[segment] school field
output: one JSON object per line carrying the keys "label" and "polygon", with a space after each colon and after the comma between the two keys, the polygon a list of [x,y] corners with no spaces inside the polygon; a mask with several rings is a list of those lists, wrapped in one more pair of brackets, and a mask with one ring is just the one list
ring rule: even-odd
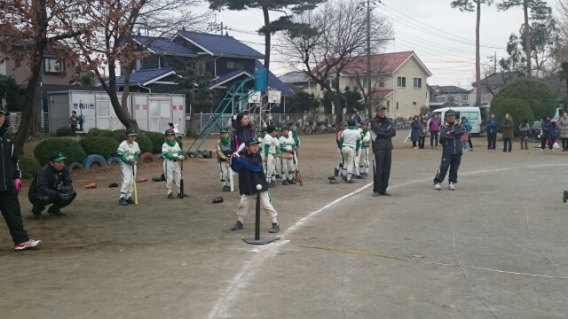
{"label": "school field", "polygon": [[[475,151],[464,154],[456,191],[434,191],[432,181],[440,160],[440,150],[412,150],[403,133],[396,137],[389,191],[393,197],[372,197],[372,179],[359,180],[354,184],[329,185],[328,180],[338,159],[333,135],[301,135],[300,166],[305,186],[279,186],[271,191],[281,227],[280,240],[268,246],[251,246],[241,240],[254,233],[254,213],[249,214],[244,230],[235,232],[229,230],[235,221],[238,193],[221,193],[216,159],[191,159],[185,163],[183,175],[189,198],[167,200],[163,183],[152,182],[151,177],[160,175],[162,165],[152,164],[140,167],[138,176],[149,178],[148,182],[138,184],[140,206],[118,207],[118,188],[107,188],[111,182],[121,183],[119,168],[77,173],[73,180],[79,194],[75,202],[64,210],[66,217],[45,216],[41,221],[33,220],[26,194],[29,181],[20,197],[25,225],[32,238],[42,239],[45,244],[35,251],[14,252],[5,224],[0,224],[0,318],[23,319],[98,318],[167,319],[196,318],[529,318],[566,318],[568,311],[568,204],[562,204],[562,189],[568,189],[568,154],[559,152],[521,151],[517,142],[512,153],[487,153],[484,138],[474,138]],[[262,214],[261,236],[268,237],[269,219]],[[223,195],[224,203],[212,204],[212,198]],[[93,182],[98,184],[98,189],[84,189],[84,185]],[[204,148],[212,150],[214,141],[210,139]]]}

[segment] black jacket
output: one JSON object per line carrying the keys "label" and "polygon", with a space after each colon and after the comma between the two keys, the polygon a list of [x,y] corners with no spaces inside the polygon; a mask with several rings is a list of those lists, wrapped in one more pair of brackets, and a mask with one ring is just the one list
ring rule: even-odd
{"label": "black jacket", "polygon": [[440,142],[443,147],[442,154],[457,155],[463,155],[463,149],[461,136],[465,134],[466,130],[464,126],[456,122],[452,124],[446,123],[441,126],[440,135]]}
{"label": "black jacket", "polygon": [[247,140],[252,138],[256,135],[254,130],[252,127],[252,125],[248,125],[248,126],[235,129],[231,139],[231,148],[233,152],[236,152],[241,144],[245,143]]}
{"label": "black jacket", "polygon": [[384,150],[393,150],[392,137],[396,136],[396,131],[391,120],[388,118],[384,118],[374,117],[371,121],[371,136],[373,148],[373,151]]}
{"label": "black jacket", "polygon": [[53,197],[58,196],[60,186],[65,186],[67,189],[67,193],[69,193],[73,190],[72,181],[68,168],[64,166],[61,171],[57,171],[48,164],[42,166],[34,178],[30,187],[28,195],[37,196],[44,196]]}
{"label": "black jacket", "polygon": [[239,174],[239,190],[241,195],[252,195],[257,193],[256,185],[260,184],[263,188],[259,191],[268,191],[268,184],[266,181],[266,177],[263,171],[262,164],[262,158],[260,154],[256,153],[254,154],[248,154],[238,157],[232,159],[231,166],[233,170]]}
{"label": "black jacket", "polygon": [[15,190],[15,188],[13,180],[21,177],[21,176],[18,164],[18,159],[12,134],[7,130],[8,126],[5,125],[0,128],[0,192],[10,190]]}

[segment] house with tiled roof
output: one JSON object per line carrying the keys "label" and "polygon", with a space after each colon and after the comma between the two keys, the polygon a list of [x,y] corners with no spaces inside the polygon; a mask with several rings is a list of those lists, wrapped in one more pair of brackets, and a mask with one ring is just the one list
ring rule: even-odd
{"label": "house with tiled roof", "polygon": [[[371,103],[373,107],[383,103],[387,108],[387,114],[392,117],[410,117],[419,113],[422,106],[428,105],[429,99],[429,93],[427,87],[427,80],[432,74],[429,70],[413,51],[406,51],[371,55],[371,84],[373,95]],[[343,90],[347,85],[353,90],[361,85],[367,89],[366,68],[366,56],[354,58],[339,74],[339,88]],[[306,91],[323,97],[324,88],[310,80]],[[329,82],[338,81],[335,77],[336,72],[330,72]],[[323,68],[322,64],[318,68]]]}
{"label": "house with tiled roof", "polygon": [[430,92],[430,102],[441,103],[446,103],[443,105],[458,106],[473,106],[475,102],[475,95],[474,90],[469,90],[456,86],[446,86],[432,85],[428,88]]}
{"label": "house with tiled roof", "polygon": [[[133,36],[133,41],[139,45],[141,51],[148,52],[147,56],[134,62],[130,82],[132,91],[159,93],[175,92],[181,88],[175,83],[176,71],[184,69],[188,66],[193,67],[198,75],[206,75],[211,78],[210,89],[219,92],[213,96],[223,96],[225,91],[235,83],[253,75],[255,70],[264,67],[259,60],[264,58],[263,54],[230,36],[204,33],[184,30],[180,30],[173,38],[143,36],[139,35]],[[269,89],[281,91],[283,96],[289,96],[295,94],[273,74],[269,71],[268,78]],[[119,87],[125,82],[122,76],[116,79]]]}

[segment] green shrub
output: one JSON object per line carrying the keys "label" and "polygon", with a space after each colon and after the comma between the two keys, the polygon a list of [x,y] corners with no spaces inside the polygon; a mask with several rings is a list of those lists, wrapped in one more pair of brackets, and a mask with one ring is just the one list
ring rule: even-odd
{"label": "green shrub", "polygon": [[62,127],[56,130],[56,136],[60,137],[67,136],[73,136],[74,134],[73,130],[69,127]]}
{"label": "green shrub", "polygon": [[67,159],[66,163],[70,163],[77,162],[82,163],[86,155],[84,150],[80,143],[74,140],[66,138],[49,138],[39,143],[35,148],[33,152],[35,157],[41,165],[43,165],[49,162],[49,157],[52,153],[57,152],[62,152]]}
{"label": "green shrub", "polygon": [[126,136],[126,131],[125,129],[121,129],[119,130],[115,130],[111,132],[111,137],[113,138],[120,143],[125,140]]}
{"label": "green shrub", "polygon": [[530,108],[529,103],[523,100],[510,98],[502,99],[498,102],[500,103],[491,106],[491,112],[494,113],[499,122],[498,130],[501,131],[501,124],[504,118],[505,118],[505,114],[509,113],[514,123],[514,134],[517,135],[518,133],[518,128],[524,119],[527,119],[530,126],[532,126],[534,119],[533,113]]}
{"label": "green shrub", "polygon": [[84,150],[87,155],[97,154],[102,156],[107,159],[116,154],[118,147],[120,143],[114,139],[110,137],[97,136],[95,137],[88,137],[79,141]]}
{"label": "green shrub", "polygon": [[145,136],[150,140],[152,144],[152,148],[151,152],[154,153],[161,153],[163,143],[164,143],[165,138],[164,134],[156,132],[150,132],[144,131],[146,132],[141,133],[141,136]]}
{"label": "green shrub", "polygon": [[86,136],[89,137],[96,137],[100,136],[107,137],[111,137],[112,133],[112,131],[104,129],[90,128]]}
{"label": "green shrub", "polygon": [[[501,88],[492,100],[491,105],[491,110],[504,99],[510,98],[523,100],[528,103],[534,117],[535,118],[540,119],[545,116],[553,117],[557,104],[556,98],[549,86],[545,83],[539,80],[526,78],[519,78],[511,82]],[[518,119],[518,117],[513,112],[511,115]]]}
{"label": "green shrub", "polygon": [[31,156],[21,156],[18,158],[19,162],[19,166],[21,173],[22,178],[25,179],[32,179],[40,168],[39,164],[35,158]]}
{"label": "green shrub", "polygon": [[143,135],[138,135],[136,141],[139,145],[139,147],[142,153],[147,152],[152,152],[152,142],[148,137]]}

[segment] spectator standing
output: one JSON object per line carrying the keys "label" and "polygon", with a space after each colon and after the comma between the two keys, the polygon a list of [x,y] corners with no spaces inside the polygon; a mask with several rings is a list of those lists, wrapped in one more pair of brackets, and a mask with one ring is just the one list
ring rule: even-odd
{"label": "spectator standing", "polygon": [[497,130],[498,122],[496,118],[495,120],[495,114],[491,113],[490,117],[487,121],[487,126],[486,124],[485,130],[487,134],[488,146],[488,150],[492,152],[494,152],[496,148],[496,144]]}
{"label": "spectator standing", "polygon": [[424,115],[421,115],[420,118],[420,124],[421,128],[419,140],[419,147],[420,149],[424,149],[425,147],[425,139],[427,135],[428,125],[427,126],[427,121]]}
{"label": "spectator standing", "polygon": [[559,129],[559,133],[562,143],[562,151],[564,152],[568,151],[568,113],[564,111],[563,116],[563,117],[559,119],[558,123]]}
{"label": "spectator standing", "polygon": [[418,149],[417,144],[420,138],[421,132],[421,126],[419,120],[419,116],[415,115],[411,124],[411,131],[410,138],[412,142],[413,149]]}
{"label": "spectator standing", "polygon": [[352,119],[354,119],[356,123],[359,123],[359,125],[362,121],[362,116],[361,118],[360,113],[361,112],[357,111],[356,112]]}
{"label": "spectator standing", "polygon": [[530,126],[527,119],[524,119],[522,124],[519,127],[519,135],[521,139],[521,150],[528,150],[528,139],[530,132]]}
{"label": "spectator standing", "polygon": [[376,117],[373,118],[371,122],[371,134],[373,153],[374,182],[373,187],[373,197],[384,196],[390,196],[387,190],[390,174],[392,159],[392,152],[393,146],[392,141],[392,137],[396,136],[396,131],[391,120],[386,117],[386,106],[381,105],[376,108]]}
{"label": "spectator standing", "polygon": [[512,148],[513,131],[514,123],[508,112],[502,122],[502,128],[503,148],[503,152],[511,152]]}
{"label": "spectator standing", "polygon": [[554,151],[554,145],[556,142],[558,137],[558,133],[557,124],[555,121],[549,121],[548,134],[547,142],[551,151]]}
{"label": "spectator standing", "polygon": [[77,131],[78,119],[76,111],[72,111],[72,114],[70,118],[70,126],[73,132]]}
{"label": "spectator standing", "polygon": [[[540,136],[541,140],[541,151],[544,151],[545,147],[546,147],[549,136],[549,134],[550,118],[547,116],[542,118],[541,123],[541,132]],[[549,144],[550,150],[552,150],[552,144]]]}
{"label": "spectator standing", "polygon": [[441,121],[438,117],[438,114],[434,114],[434,116],[430,121],[428,127],[429,125],[430,139],[431,149],[437,149],[438,143],[438,139],[441,125]]}
{"label": "spectator standing", "polygon": [[466,131],[465,132],[462,136],[462,144],[463,148],[467,153],[468,148],[468,144],[471,145],[470,138],[470,133],[472,129],[472,125],[471,124],[467,119],[466,117],[462,117],[461,119],[461,123],[460,124],[464,127]]}
{"label": "spectator standing", "polygon": [[0,211],[6,223],[15,246],[15,250],[22,250],[39,246],[42,242],[39,240],[30,239],[23,226],[23,221],[21,215],[21,210],[18,195],[22,187],[20,173],[18,166],[18,158],[15,149],[12,135],[7,128],[5,121],[7,110],[0,106],[0,196]]}
{"label": "spectator standing", "polygon": [[240,113],[236,116],[235,129],[231,141],[231,148],[234,153],[238,153],[243,151],[245,147],[245,142],[251,139],[256,135],[251,123],[248,113],[242,112],[244,113]]}

